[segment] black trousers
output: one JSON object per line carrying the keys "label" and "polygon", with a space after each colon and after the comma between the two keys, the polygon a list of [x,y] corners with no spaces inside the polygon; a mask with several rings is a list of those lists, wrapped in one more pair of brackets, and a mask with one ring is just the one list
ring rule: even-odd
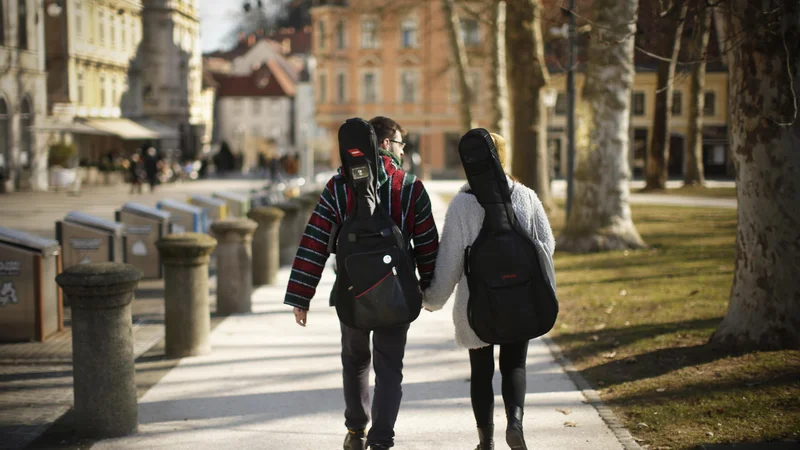
{"label": "black trousers", "polygon": [[[370,419],[369,366],[372,357],[375,374],[374,398],[371,406],[372,426],[367,435],[367,445],[379,444],[391,447],[394,443],[394,427],[398,414],[402,397],[403,361],[409,325],[384,330],[368,331],[353,329],[341,323],[342,341],[342,351],[343,381],[345,404],[345,424],[348,429],[357,431],[365,429]],[[373,353],[370,352],[370,334],[372,334]]]}
{"label": "black trousers", "polygon": [[[482,348],[469,350],[471,369],[471,383],[470,390],[473,410],[477,426],[481,428],[493,424],[494,406],[494,393],[492,383],[495,369],[494,360],[494,344]],[[500,345],[500,370],[502,378],[502,396],[506,408],[513,406],[524,407],[524,403],[526,391],[526,363],[528,348],[528,341],[517,343]]]}

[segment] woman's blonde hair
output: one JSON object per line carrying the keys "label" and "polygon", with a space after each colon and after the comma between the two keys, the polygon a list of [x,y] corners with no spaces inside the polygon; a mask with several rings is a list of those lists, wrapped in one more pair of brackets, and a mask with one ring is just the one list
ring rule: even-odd
{"label": "woman's blonde hair", "polygon": [[506,150],[506,141],[501,135],[494,133],[489,133],[492,139],[496,148],[499,160],[504,169],[507,169],[506,164],[507,151]]}

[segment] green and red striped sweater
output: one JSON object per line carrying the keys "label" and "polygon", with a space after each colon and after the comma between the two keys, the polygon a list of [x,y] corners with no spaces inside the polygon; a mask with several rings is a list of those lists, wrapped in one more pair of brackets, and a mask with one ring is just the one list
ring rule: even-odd
{"label": "green and red striped sweater", "polygon": [[[378,178],[380,206],[387,209],[394,221],[413,242],[413,254],[423,289],[427,287],[432,279],[438,250],[438,232],[433,218],[430,199],[421,181],[413,175],[404,172],[392,155],[382,151],[380,157],[382,164],[379,168]],[[342,224],[355,205],[354,193],[348,188],[341,172],[328,182],[306,227],[294,261],[284,303],[308,310],[329,255],[327,248],[333,226]],[[334,301],[332,296],[329,303],[333,307]]]}

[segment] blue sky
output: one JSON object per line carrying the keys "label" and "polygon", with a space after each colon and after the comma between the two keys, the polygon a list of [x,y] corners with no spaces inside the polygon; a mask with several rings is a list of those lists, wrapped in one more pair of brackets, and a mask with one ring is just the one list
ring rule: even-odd
{"label": "blue sky", "polygon": [[242,5],[242,0],[199,0],[199,10],[201,21],[201,34],[202,48],[204,52],[211,51],[219,48],[224,45],[224,41],[232,27],[238,11],[241,11]]}

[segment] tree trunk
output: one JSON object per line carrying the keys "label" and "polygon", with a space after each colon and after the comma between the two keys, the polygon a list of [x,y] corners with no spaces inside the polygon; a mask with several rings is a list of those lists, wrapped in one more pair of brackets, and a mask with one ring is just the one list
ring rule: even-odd
{"label": "tree trunk", "polygon": [[633,223],[629,203],[629,183],[631,175],[628,157],[630,140],[629,131],[629,114],[634,73],[633,56],[635,28],[638,0],[595,0],[593,4],[594,25],[591,31],[586,78],[578,111],[578,125],[576,135],[576,163],[574,197],[572,210],[563,233],[559,238],[557,248],[572,252],[589,252],[646,247]]}
{"label": "tree trunk", "polygon": [[670,134],[670,123],[672,104],[674,74],[680,47],[681,38],[687,10],[687,0],[679,1],[672,8],[678,8],[677,13],[663,19],[675,21],[673,26],[664,37],[668,40],[663,48],[670,57],[670,61],[660,61],[658,65],[657,86],[652,136],[649,156],[646,169],[646,190],[665,189],[668,176],[668,170]]}
{"label": "tree trunk", "polygon": [[696,26],[691,55],[694,64],[692,67],[690,85],[689,117],[687,142],[685,154],[684,181],[685,186],[697,185],[701,186],[705,184],[703,158],[703,117],[705,90],[706,56],[710,33],[711,9],[705,5],[705,0],[699,0]]}
{"label": "tree trunk", "polygon": [[[730,84],[730,135],[736,170],[738,209],[737,253],[734,280],[728,312],[712,338],[712,342],[747,348],[800,348],[800,284],[797,279],[800,269],[800,175],[800,123],[797,111],[797,94],[800,90],[800,3],[777,0],[755,2],[744,0],[730,0],[727,18],[730,33],[738,38],[740,44],[732,50],[729,68]],[[768,15],[764,11],[780,11]]]}
{"label": "tree trunk", "polygon": [[506,6],[504,1],[498,1],[492,8],[490,56],[491,60],[490,96],[492,100],[491,105],[491,120],[490,124],[491,130],[505,137],[507,141],[507,167],[513,167],[512,148],[510,144],[510,126],[508,118],[508,95],[505,40]]}
{"label": "tree trunk", "polygon": [[509,95],[513,120],[511,144],[515,150],[514,161],[511,172],[521,183],[533,189],[546,207],[550,209],[552,205],[547,157],[545,108],[541,99],[541,89],[547,85],[549,76],[545,64],[540,19],[542,8],[539,0],[507,0],[506,36]]}
{"label": "tree trunk", "polygon": [[442,9],[445,19],[454,65],[459,82],[460,102],[459,101],[461,126],[465,132],[476,127],[471,108],[472,102],[472,93],[468,82],[466,69],[469,65],[468,58],[464,42],[460,30],[460,21],[454,7],[454,0],[441,0]]}

